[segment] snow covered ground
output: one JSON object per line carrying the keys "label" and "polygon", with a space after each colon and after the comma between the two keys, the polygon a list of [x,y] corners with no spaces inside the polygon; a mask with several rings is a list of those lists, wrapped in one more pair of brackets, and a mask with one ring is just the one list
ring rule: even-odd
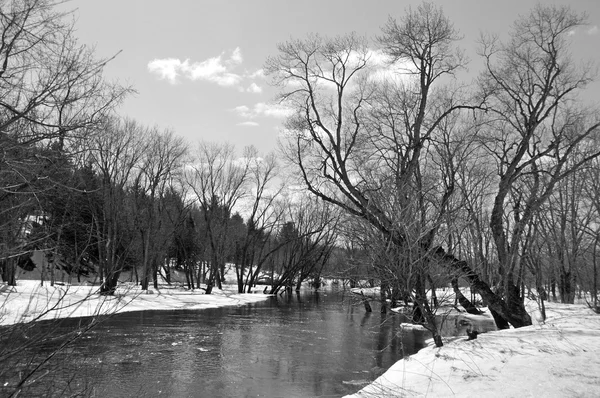
{"label": "snow covered ground", "polygon": [[96,293],[98,289],[98,285],[57,285],[50,287],[48,282],[41,286],[39,280],[17,280],[17,287],[11,287],[0,283],[0,325],[10,325],[15,323],[58,318],[91,316],[95,315],[129,311],[185,309],[201,309],[243,304],[265,300],[269,296],[262,294],[236,294],[237,285],[224,285],[224,290],[214,289],[212,295],[206,295],[200,290],[191,291],[180,288],[163,285],[157,290],[151,287],[147,294],[133,283],[121,283],[114,296],[110,297],[101,296]]}
{"label": "snow covered ground", "polygon": [[374,382],[357,393],[347,397],[411,397],[415,396],[444,397],[456,396],[465,397],[600,397],[600,316],[583,305],[570,305],[547,303],[547,321],[542,323],[534,302],[527,306],[534,320],[534,325],[529,327],[491,332],[479,335],[477,339],[468,341],[465,336],[447,340],[442,348],[430,346],[409,357],[399,361]]}

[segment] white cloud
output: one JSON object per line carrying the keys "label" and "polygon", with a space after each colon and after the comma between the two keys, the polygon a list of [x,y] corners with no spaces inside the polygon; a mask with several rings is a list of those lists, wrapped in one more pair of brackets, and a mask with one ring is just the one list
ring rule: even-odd
{"label": "white cloud", "polygon": [[149,62],[147,66],[149,71],[152,73],[158,74],[161,79],[165,79],[172,83],[176,83],[178,71],[183,66],[180,60],[172,58],[166,59],[156,59]]}
{"label": "white cloud", "polygon": [[247,106],[243,105],[237,107],[232,110],[243,118],[249,119],[253,119],[260,116],[269,117],[280,118],[284,118],[290,116],[294,111],[290,108],[280,104],[269,104],[260,102],[254,105],[252,109]]}
{"label": "white cloud", "polygon": [[597,35],[599,30],[597,25],[594,25],[594,26],[589,29],[588,28],[587,34],[590,35]]}
{"label": "white cloud", "polygon": [[231,57],[230,58],[230,62],[234,63],[235,64],[241,64],[243,60],[243,59],[240,47],[236,47],[236,48],[233,52]]}
{"label": "white cloud", "polygon": [[261,79],[266,77],[263,69],[259,69],[254,72],[246,74],[248,78],[255,79],[261,78]]}
{"label": "white cloud", "polygon": [[233,109],[233,111],[243,118],[252,118],[254,117],[249,107],[248,107],[244,105],[240,105],[242,106],[237,106],[237,107]]}
{"label": "white cloud", "polygon": [[243,60],[241,49],[238,47],[232,51],[230,56],[227,58],[225,52],[215,57],[209,58],[200,62],[192,62],[188,59],[183,61],[174,58],[160,59],[155,59],[147,64],[149,72],[156,74],[162,79],[166,79],[171,83],[176,83],[179,77],[185,78],[193,81],[200,80],[212,82],[222,86],[237,86],[244,78],[233,71]]}
{"label": "white cloud", "polygon": [[259,126],[259,123],[252,121],[246,121],[236,124],[239,126],[247,126],[252,127]]}
{"label": "white cloud", "polygon": [[294,111],[290,108],[280,104],[257,103],[254,107],[254,112],[260,115],[269,116],[267,117],[284,118],[290,116]]}
{"label": "white cloud", "polygon": [[260,93],[263,91],[262,88],[255,83],[253,82],[247,89],[246,91],[252,93]]}
{"label": "white cloud", "polygon": [[387,81],[393,81],[397,83],[404,82],[407,80],[411,73],[415,68],[410,61],[393,62],[389,55],[385,54],[382,50],[368,50],[367,56],[369,60],[370,69],[369,72],[369,79],[380,82]]}

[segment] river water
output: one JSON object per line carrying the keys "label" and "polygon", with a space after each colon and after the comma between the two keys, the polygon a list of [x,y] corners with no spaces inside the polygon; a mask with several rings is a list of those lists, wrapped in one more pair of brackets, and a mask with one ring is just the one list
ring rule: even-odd
{"label": "river water", "polygon": [[[381,315],[374,305],[374,313],[368,313],[350,292],[306,292],[298,295],[270,298],[264,302],[235,307],[188,311],[149,311],[118,314],[101,323],[74,343],[63,366],[62,377],[72,377],[75,385],[89,385],[94,396],[106,397],[337,397],[354,392],[377,377],[405,354],[411,354],[423,347],[428,334],[420,330],[401,331],[400,324],[409,320],[400,314]],[[63,321],[60,328],[72,328],[79,320],[72,319]]]}

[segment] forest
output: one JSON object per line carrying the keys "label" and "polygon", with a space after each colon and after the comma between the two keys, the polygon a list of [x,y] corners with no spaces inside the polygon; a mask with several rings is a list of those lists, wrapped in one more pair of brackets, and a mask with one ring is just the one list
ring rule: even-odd
{"label": "forest", "polygon": [[[477,52],[484,68],[473,81],[462,81],[469,61],[460,46],[461,36],[439,6],[427,2],[387,21],[378,37],[366,38],[353,33],[332,38],[315,34],[281,43],[264,63],[265,74],[281,89],[277,101],[291,110],[278,153],[262,154],[251,146],[239,152],[231,142],[186,143],[176,132],[119,115],[119,104],[136,89],[104,79],[103,70],[112,58],[97,59],[93,49],[79,43],[68,17],[47,0],[0,2],[0,265],[3,281],[16,286],[18,269],[31,267],[31,252],[43,250],[49,264],[42,272],[43,283],[56,283],[56,270],[67,271],[73,281],[90,274],[101,283],[99,294],[112,295],[125,272],[145,290],[176,271],[185,274],[185,287],[211,293],[223,283],[226,266],[235,270],[238,292],[245,293],[258,289],[275,295],[310,283],[315,288],[333,279],[381,286],[382,310],[403,303],[412,307],[413,321],[426,325],[437,345],[443,345],[435,314],[441,304],[435,295],[437,287],[452,287],[463,310],[476,314],[480,305],[488,306],[499,328],[528,326],[533,322],[524,305],[525,299],[571,303],[579,296],[597,309],[600,236],[600,118],[597,106],[586,102],[584,93],[596,76],[596,66],[573,59],[569,51],[570,32],[587,21],[568,7],[539,5],[515,21],[506,39],[483,34]],[[477,296],[466,297],[459,289],[468,285]]]}

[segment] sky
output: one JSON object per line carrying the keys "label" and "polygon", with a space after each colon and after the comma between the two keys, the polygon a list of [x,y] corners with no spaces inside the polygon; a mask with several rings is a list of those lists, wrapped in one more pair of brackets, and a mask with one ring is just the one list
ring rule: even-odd
{"label": "sky", "polygon": [[[267,57],[277,55],[277,44],[293,38],[304,38],[311,33],[332,36],[353,32],[373,39],[390,17],[401,19],[406,7],[417,6],[422,2],[414,0],[357,1],[353,0],[306,0],[298,1],[276,0],[175,0],[171,1],[147,0],[71,0],[63,6],[74,11],[76,22],[76,35],[82,44],[95,46],[97,57],[110,57],[118,53],[106,68],[105,77],[131,86],[138,92],[126,100],[119,109],[119,114],[132,118],[143,124],[172,130],[194,146],[200,141],[230,142],[240,152],[244,146],[253,145],[263,154],[275,149],[285,113],[275,102],[278,91],[261,72]],[[480,62],[475,52],[480,31],[504,35],[517,16],[525,14],[537,3],[532,0],[436,0],[464,37],[460,44],[471,58],[469,69],[472,76],[476,75]],[[574,58],[595,60],[600,65],[600,0],[541,0],[545,4],[569,4],[575,11],[588,13],[588,24],[572,34]],[[595,84],[596,92],[600,91],[600,85]]]}

